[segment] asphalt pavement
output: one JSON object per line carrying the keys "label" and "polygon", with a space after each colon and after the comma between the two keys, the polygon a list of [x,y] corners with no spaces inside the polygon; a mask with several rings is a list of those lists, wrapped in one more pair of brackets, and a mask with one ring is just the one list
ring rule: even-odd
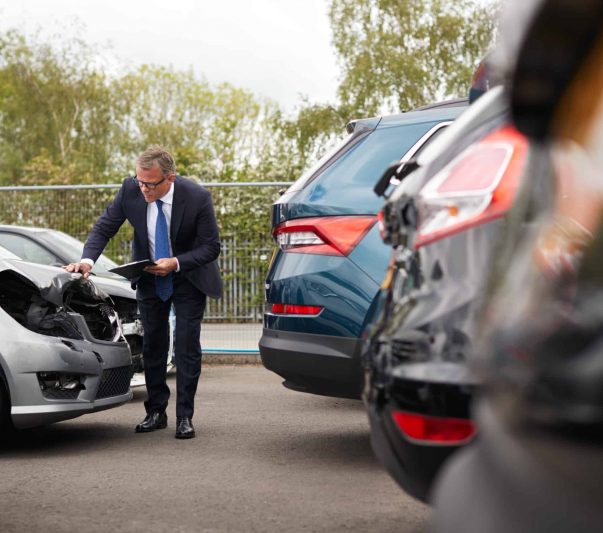
{"label": "asphalt pavement", "polygon": [[[119,408],[20,433],[0,446],[0,532],[23,532],[235,532],[326,531],[416,532],[425,531],[430,509],[403,493],[379,466],[370,449],[368,423],[361,402],[308,395],[283,389],[279,377],[259,366],[204,366],[196,401],[195,424],[198,438],[183,441],[174,439],[175,421],[174,402],[168,409],[168,429],[146,434],[134,434],[134,427],[144,416],[144,390],[137,390],[133,401]],[[168,378],[173,392],[176,377]]]}

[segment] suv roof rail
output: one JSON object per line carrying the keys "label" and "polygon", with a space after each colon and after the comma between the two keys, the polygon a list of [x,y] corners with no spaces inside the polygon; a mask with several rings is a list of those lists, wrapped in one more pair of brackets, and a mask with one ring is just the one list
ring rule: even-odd
{"label": "suv roof rail", "polygon": [[369,129],[373,129],[384,119],[392,117],[403,117],[408,113],[412,113],[418,111],[423,111],[437,109],[441,109],[461,107],[466,107],[468,104],[468,98],[456,98],[429,104],[404,112],[396,114],[371,117],[350,120],[346,125],[346,130],[348,134],[357,133],[356,129],[361,125]]}
{"label": "suv roof rail", "polygon": [[429,104],[413,109],[412,111],[420,111],[439,108],[444,108],[465,106],[468,102],[468,98],[456,98]]}

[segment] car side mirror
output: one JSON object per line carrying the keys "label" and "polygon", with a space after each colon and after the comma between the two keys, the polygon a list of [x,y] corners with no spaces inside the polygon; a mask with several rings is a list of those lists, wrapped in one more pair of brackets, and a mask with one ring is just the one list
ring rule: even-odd
{"label": "car side mirror", "polygon": [[415,159],[410,159],[404,162],[396,161],[390,164],[387,168],[384,173],[376,184],[373,190],[378,197],[385,197],[385,194],[390,185],[397,185],[407,176],[413,171],[420,167]]}

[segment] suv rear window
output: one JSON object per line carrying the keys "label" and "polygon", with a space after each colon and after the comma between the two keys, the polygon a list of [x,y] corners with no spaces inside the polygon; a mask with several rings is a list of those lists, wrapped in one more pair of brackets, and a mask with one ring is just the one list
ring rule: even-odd
{"label": "suv rear window", "polygon": [[345,185],[357,186],[361,184],[366,191],[371,190],[387,166],[394,161],[398,160],[426,133],[438,122],[429,122],[419,124],[403,125],[381,128],[375,130],[359,142],[353,145],[334,163],[328,167],[310,183],[320,183],[320,187],[327,190],[338,189]]}
{"label": "suv rear window", "polygon": [[387,166],[394,161],[398,161],[419,139],[439,122],[432,121],[419,124],[399,125],[377,129],[355,143],[321,173],[313,179],[305,183],[303,187],[307,200],[315,204],[340,205],[349,207],[370,206],[383,202],[371,193],[373,187]]}

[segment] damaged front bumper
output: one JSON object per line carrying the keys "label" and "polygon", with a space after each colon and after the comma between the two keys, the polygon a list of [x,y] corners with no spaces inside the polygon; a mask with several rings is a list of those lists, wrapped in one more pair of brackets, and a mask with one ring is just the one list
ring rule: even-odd
{"label": "damaged front bumper", "polygon": [[117,406],[131,399],[130,379],[132,371],[130,350],[124,338],[120,323],[107,295],[79,276],[52,269],[53,276],[48,284],[48,268],[21,262],[3,261],[0,265],[0,337],[3,341],[0,350],[0,368],[4,376],[10,400],[10,414],[14,427],[29,428],[68,419]]}
{"label": "damaged front bumper", "polygon": [[[32,333],[28,335],[19,335],[19,339],[8,343],[2,354],[11,371],[7,376],[11,399],[11,419],[16,428],[29,428],[72,418],[88,413],[107,409],[129,401],[132,397],[130,386],[131,367],[129,348],[122,342],[101,344],[87,340],[80,341],[50,338]],[[23,357],[26,350],[32,354],[28,357]],[[43,339],[34,339],[35,335]]]}

